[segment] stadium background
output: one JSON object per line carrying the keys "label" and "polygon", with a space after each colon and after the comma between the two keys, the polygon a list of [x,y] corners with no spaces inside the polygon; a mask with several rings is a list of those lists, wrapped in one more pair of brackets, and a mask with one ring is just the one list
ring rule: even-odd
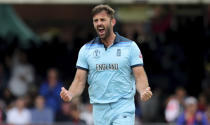
{"label": "stadium background", "polygon": [[[15,102],[16,98],[23,97],[26,102],[25,108],[30,110],[35,108],[35,98],[39,95],[44,95],[41,91],[42,86],[46,81],[50,79],[47,73],[50,69],[58,71],[58,84],[62,84],[67,88],[73,79],[75,72],[75,66],[78,52],[81,46],[96,36],[92,25],[92,21],[90,13],[92,8],[96,5],[102,3],[107,3],[113,7],[116,11],[117,24],[115,27],[115,31],[137,42],[142,52],[144,60],[144,66],[148,76],[151,87],[154,93],[153,99],[145,103],[140,102],[139,97],[136,95],[136,114],[137,124],[168,124],[165,116],[166,106],[172,95],[175,95],[175,89],[182,87],[187,94],[183,96],[193,96],[197,98],[199,103],[199,108],[208,114],[210,105],[210,56],[210,1],[206,0],[173,0],[169,1],[165,0],[98,0],[91,1],[85,0],[78,1],[74,0],[41,0],[37,1],[21,0],[0,0],[0,90],[0,106],[1,112],[0,119],[2,123],[7,123],[6,117],[8,110],[15,106]],[[91,107],[88,103],[87,85],[85,90],[81,97],[75,100],[73,104],[63,104],[61,99],[56,110],[52,108],[53,118],[49,123],[54,124],[66,124],[73,125],[88,118],[91,119]],[[29,70],[29,80],[24,80],[26,92],[17,92],[12,88],[18,88],[15,82],[18,78],[14,76],[20,74],[16,68],[22,61],[20,60],[24,60],[25,70]],[[68,110],[66,119],[59,119],[58,115],[62,116],[62,109]]]}

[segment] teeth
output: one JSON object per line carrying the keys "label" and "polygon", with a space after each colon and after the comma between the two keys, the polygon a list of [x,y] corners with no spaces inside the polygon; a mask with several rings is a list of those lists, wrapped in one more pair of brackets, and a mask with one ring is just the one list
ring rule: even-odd
{"label": "teeth", "polygon": [[102,27],[97,28],[100,30],[101,30],[105,29]]}

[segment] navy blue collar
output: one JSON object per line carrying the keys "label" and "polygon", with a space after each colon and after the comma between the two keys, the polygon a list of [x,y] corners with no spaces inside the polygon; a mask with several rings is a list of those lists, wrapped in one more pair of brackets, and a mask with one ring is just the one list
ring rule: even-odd
{"label": "navy blue collar", "polygon": [[120,43],[120,36],[117,31],[116,33],[115,31],[116,38],[115,36],[114,44],[118,43],[119,41]]}

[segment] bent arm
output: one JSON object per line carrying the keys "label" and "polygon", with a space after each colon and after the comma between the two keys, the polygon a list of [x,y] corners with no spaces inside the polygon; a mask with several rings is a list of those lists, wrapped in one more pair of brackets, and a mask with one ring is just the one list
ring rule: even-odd
{"label": "bent arm", "polygon": [[70,94],[72,97],[73,98],[81,95],[85,87],[86,82],[87,78],[87,72],[86,70],[78,69],[77,69],[75,77],[70,87],[69,86],[69,90],[68,90]]}

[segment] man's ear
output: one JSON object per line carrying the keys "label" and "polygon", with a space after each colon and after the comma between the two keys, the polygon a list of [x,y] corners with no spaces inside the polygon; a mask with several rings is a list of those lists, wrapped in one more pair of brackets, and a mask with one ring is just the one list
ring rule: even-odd
{"label": "man's ear", "polygon": [[116,19],[114,18],[112,18],[111,21],[113,27],[114,27],[116,23]]}

